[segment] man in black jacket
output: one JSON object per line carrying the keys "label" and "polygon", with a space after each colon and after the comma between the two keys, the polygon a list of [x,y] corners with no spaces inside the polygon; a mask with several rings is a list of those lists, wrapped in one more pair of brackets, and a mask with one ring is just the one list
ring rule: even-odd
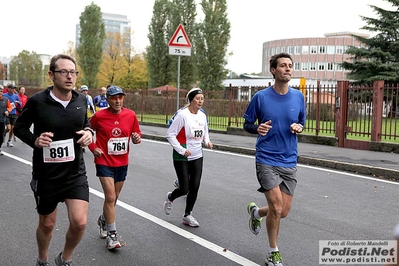
{"label": "man in black jacket", "polygon": [[[87,222],[89,195],[89,189],[82,150],[82,146],[90,145],[93,135],[87,115],[87,104],[85,96],[74,91],[77,74],[77,68],[75,60],[71,56],[59,54],[51,59],[48,75],[53,82],[53,86],[35,94],[30,98],[24,107],[15,125],[15,135],[27,144],[33,148],[33,166],[31,186],[36,200],[37,211],[39,215],[39,223],[36,233],[38,248],[38,256],[36,266],[49,265],[48,258],[48,250],[56,220],[58,202],[65,202],[68,211],[69,227],[66,233],[66,238],[63,251],[56,256],[55,261],[56,265],[72,265],[72,254],[75,248],[82,239]],[[34,124],[33,133],[29,130]]]}

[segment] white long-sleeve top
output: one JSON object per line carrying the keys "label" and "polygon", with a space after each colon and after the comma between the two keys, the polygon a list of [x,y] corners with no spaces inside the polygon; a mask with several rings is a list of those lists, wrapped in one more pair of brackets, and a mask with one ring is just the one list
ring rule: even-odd
{"label": "white long-sleeve top", "polygon": [[[203,112],[199,111],[195,114],[190,112],[189,108],[185,108],[178,112],[172,123],[168,129],[166,135],[167,139],[173,148],[173,159],[183,161],[189,161],[197,159],[203,157],[202,145],[202,141],[207,145],[210,141],[209,133],[206,116]],[[186,150],[190,151],[191,155],[187,157],[183,156]]]}

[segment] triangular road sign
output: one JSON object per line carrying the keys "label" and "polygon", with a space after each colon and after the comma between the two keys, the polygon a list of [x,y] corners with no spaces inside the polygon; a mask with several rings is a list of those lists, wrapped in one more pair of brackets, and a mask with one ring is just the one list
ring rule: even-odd
{"label": "triangular road sign", "polygon": [[185,31],[182,24],[179,24],[173,36],[170,40],[169,45],[170,46],[182,47],[191,48],[191,44]]}

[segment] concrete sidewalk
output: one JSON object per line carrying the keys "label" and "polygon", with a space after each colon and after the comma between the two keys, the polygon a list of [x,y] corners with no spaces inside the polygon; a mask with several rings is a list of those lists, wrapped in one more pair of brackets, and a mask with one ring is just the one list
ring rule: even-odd
{"label": "concrete sidewalk", "polygon": [[[395,181],[399,181],[399,154],[350,149],[337,147],[305,143],[299,143],[298,148],[299,156],[298,163],[323,167],[338,170],[357,173]],[[251,155],[255,155],[255,149],[256,135],[252,136],[243,136],[211,132],[210,137],[215,150],[219,150]],[[143,134],[143,138],[157,140],[166,141],[166,136],[167,127],[147,125],[144,124],[140,126]]]}

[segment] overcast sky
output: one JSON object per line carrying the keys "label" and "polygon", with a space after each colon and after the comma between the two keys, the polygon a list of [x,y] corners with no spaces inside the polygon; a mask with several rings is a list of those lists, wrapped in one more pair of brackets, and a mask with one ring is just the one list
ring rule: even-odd
{"label": "overcast sky", "polygon": [[[287,38],[314,37],[323,37],[325,33],[348,31],[362,33],[368,33],[359,29],[365,24],[359,16],[376,17],[369,5],[374,5],[386,9],[391,9],[391,5],[387,1],[381,0],[291,0],[279,1],[257,0],[227,0],[228,6],[228,18],[231,23],[231,37],[228,51],[234,54],[229,58],[227,68],[237,73],[261,73],[262,53],[262,43],[268,41]],[[0,57],[6,57],[15,56],[23,50],[33,51],[39,54],[53,54],[61,53],[67,49],[69,41],[75,42],[75,27],[79,22],[79,18],[85,7],[93,2],[100,7],[102,12],[125,15],[130,19],[133,33],[133,44],[137,51],[144,51],[149,42],[147,37],[149,25],[152,15],[154,0],[70,0],[65,1],[43,0],[6,0],[0,4],[2,27],[1,25]]]}

